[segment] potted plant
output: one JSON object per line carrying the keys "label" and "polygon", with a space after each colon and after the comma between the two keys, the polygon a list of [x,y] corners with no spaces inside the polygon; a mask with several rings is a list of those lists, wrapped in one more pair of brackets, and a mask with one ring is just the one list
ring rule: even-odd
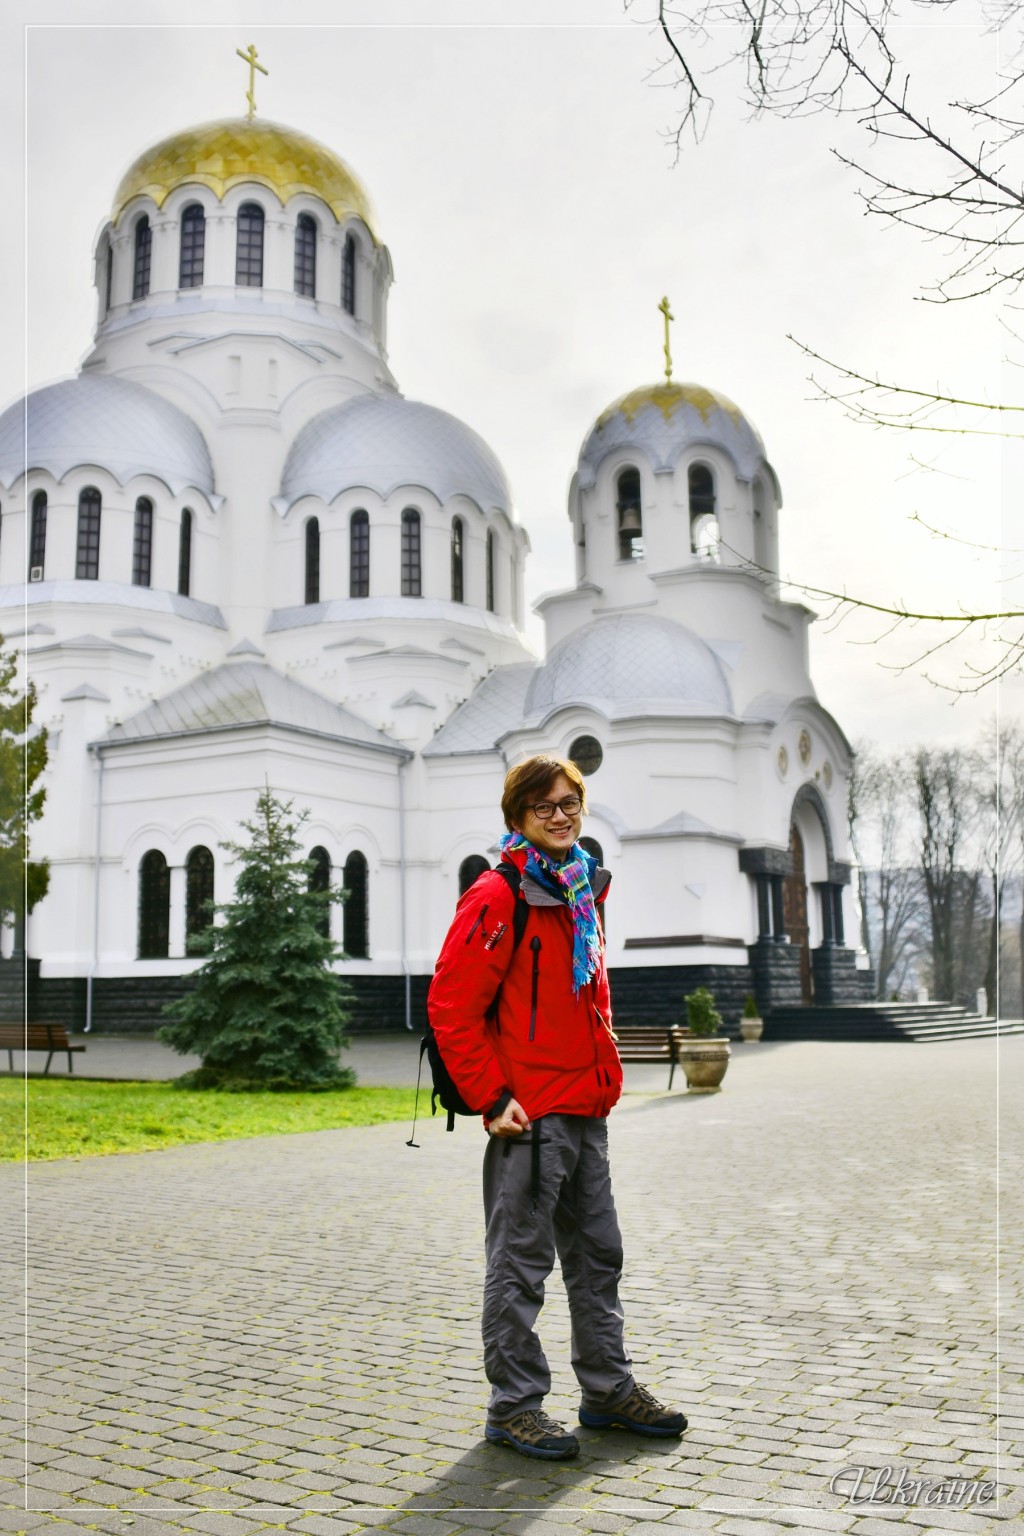
{"label": "potted plant", "polygon": [[741,1038],[746,1042],[756,1042],[761,1040],[763,1032],[763,1020],[759,1014],[754,996],[748,993],[745,998],[740,1023]]}
{"label": "potted plant", "polygon": [[695,1093],[718,1092],[729,1063],[730,1047],[728,1040],[719,1036],[722,1020],[710,991],[703,985],[685,997],[687,1020],[691,1038],[685,1038],[680,1042],[679,1053],[686,1076],[688,1091]]}

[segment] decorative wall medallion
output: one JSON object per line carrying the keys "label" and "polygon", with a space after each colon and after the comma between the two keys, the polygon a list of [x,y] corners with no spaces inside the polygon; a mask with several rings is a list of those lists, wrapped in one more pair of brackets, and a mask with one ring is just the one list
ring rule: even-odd
{"label": "decorative wall medallion", "polygon": [[812,748],[810,733],[805,729],[800,732],[798,740],[798,749],[801,762],[805,767],[809,762]]}
{"label": "decorative wall medallion", "polygon": [[830,762],[826,761],[823,766],[822,774],[826,790],[831,789],[833,780],[833,769]]}
{"label": "decorative wall medallion", "polygon": [[780,776],[785,777],[788,769],[788,753],[785,745],[780,745],[778,749],[777,758],[778,769]]}

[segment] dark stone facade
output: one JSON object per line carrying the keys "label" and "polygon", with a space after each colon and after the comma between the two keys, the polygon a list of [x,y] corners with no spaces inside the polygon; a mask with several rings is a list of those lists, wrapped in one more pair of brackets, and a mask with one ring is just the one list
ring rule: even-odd
{"label": "dark stone facade", "polygon": [[38,1010],[40,960],[26,959],[22,956],[0,961],[0,1022],[19,1023],[27,1018],[34,1019],[41,1016]]}
{"label": "dark stone facade", "polygon": [[872,1000],[874,993],[874,972],[857,971],[854,950],[837,947],[821,948],[811,951],[815,1006],[824,1006]]}
{"label": "dark stone facade", "polygon": [[767,1017],[773,1009],[783,1006],[799,1006],[802,1001],[799,949],[787,943],[778,943],[770,938],[749,946],[748,952],[754,980],[753,992],[762,1017]]}

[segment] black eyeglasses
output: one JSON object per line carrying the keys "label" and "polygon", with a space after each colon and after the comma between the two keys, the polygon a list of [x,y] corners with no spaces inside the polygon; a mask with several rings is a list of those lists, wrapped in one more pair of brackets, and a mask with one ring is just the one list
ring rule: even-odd
{"label": "black eyeglasses", "polygon": [[580,812],[582,803],[578,796],[569,796],[559,802],[543,801],[530,807],[530,809],[537,818],[543,821],[551,818],[557,809],[562,811],[565,816],[571,818],[575,816]]}

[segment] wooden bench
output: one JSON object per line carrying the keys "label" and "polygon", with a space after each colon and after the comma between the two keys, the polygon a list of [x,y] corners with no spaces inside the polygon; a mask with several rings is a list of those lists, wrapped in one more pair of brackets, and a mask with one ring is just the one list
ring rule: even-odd
{"label": "wooden bench", "polygon": [[49,1051],[44,1074],[48,1074],[54,1054],[59,1051],[67,1052],[69,1074],[73,1071],[73,1054],[86,1051],[85,1044],[71,1044],[66,1029],[63,1025],[31,1022],[27,1024],[0,1023],[0,1050],[7,1049],[9,1069],[13,1073],[13,1051]]}
{"label": "wooden bench", "polygon": [[682,1041],[692,1037],[692,1030],[681,1026],[624,1026],[616,1032],[617,1049],[622,1062],[647,1064],[668,1063],[669,1069],[668,1089],[672,1087],[675,1068],[679,1061],[679,1047]]}

